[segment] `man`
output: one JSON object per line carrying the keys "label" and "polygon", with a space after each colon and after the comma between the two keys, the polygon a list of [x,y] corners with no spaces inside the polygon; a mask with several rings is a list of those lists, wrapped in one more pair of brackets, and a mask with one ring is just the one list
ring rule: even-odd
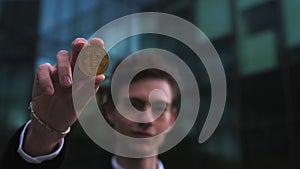
{"label": "man", "polygon": [[[33,88],[31,111],[31,120],[23,127],[19,131],[12,139],[7,148],[4,155],[4,167],[9,169],[20,168],[58,168],[62,163],[65,153],[64,139],[66,135],[70,130],[70,126],[78,119],[74,108],[72,96],[73,70],[79,53],[84,47],[88,45],[86,40],[82,38],[76,38],[72,44],[72,53],[62,50],[57,53],[56,65],[52,66],[46,63],[39,66],[36,75]],[[151,69],[143,71],[135,76],[131,83],[129,90],[129,98],[125,97],[127,91],[123,84],[119,83],[117,101],[113,103],[110,92],[106,93],[100,89],[100,98],[105,95],[107,96],[104,102],[100,99],[101,104],[100,107],[103,111],[106,118],[109,123],[115,130],[123,135],[134,138],[152,138],[171,128],[176,118],[176,109],[174,106],[174,101],[178,93],[176,85],[174,81],[167,73],[154,69]],[[124,145],[116,136],[116,152],[121,151],[124,147],[131,152],[144,153],[146,156],[139,158],[134,158],[122,156],[117,154],[113,156],[108,168],[119,169],[164,169],[162,162],[157,157],[158,148],[163,143],[164,135],[155,139],[144,142],[144,141],[133,144],[129,142]],[[128,119],[118,112],[129,113],[131,105],[139,111],[144,113],[137,119]],[[90,45],[95,45],[103,48],[104,44],[101,39],[95,38],[90,40]],[[96,91],[99,85],[105,78],[103,74],[94,77]],[[151,92],[156,90],[163,92],[163,95],[158,94],[154,95],[151,102],[149,99]],[[160,113],[157,119],[154,113]],[[128,98],[131,104],[128,104]]]}

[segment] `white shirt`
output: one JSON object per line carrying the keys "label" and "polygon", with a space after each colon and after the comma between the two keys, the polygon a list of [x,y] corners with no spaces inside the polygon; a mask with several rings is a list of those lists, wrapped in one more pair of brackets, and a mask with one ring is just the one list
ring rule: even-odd
{"label": "white shirt", "polygon": [[[113,169],[125,169],[117,163],[116,156],[113,156],[111,160],[111,164]],[[158,169],[164,169],[164,167],[163,163],[159,160],[158,161]]]}
{"label": "white shirt", "polygon": [[19,154],[26,162],[31,163],[37,164],[41,163],[46,160],[50,160],[53,159],[59,154],[63,147],[64,143],[64,138],[59,144],[59,146],[57,150],[49,154],[40,156],[33,157],[26,153],[23,149],[23,142],[25,133],[28,126],[31,122],[31,120],[29,120],[25,125],[21,133],[19,141],[19,146],[17,150],[17,151]]}
{"label": "white shirt", "polygon": [[[64,143],[64,137],[62,140],[59,144],[58,149],[55,151],[49,154],[40,156],[33,157],[26,153],[23,149],[23,144],[24,136],[29,124],[31,123],[31,120],[29,120],[25,125],[21,133],[19,141],[19,145],[17,151],[18,153],[26,162],[31,163],[38,164],[43,162],[44,161],[54,159],[61,151],[63,147]],[[113,156],[111,160],[111,164],[113,169],[125,169],[118,164],[115,156]],[[164,169],[164,165],[163,164],[159,159],[158,161],[158,169]]]}

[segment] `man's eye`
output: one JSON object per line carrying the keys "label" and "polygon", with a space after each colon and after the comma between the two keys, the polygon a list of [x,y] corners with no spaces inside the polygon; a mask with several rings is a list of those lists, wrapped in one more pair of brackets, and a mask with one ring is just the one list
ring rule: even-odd
{"label": "man's eye", "polygon": [[144,111],[145,109],[146,103],[142,101],[134,100],[135,101],[131,101],[131,103],[134,107],[135,108],[140,111]]}
{"label": "man's eye", "polygon": [[160,113],[165,111],[166,109],[166,104],[153,104],[151,108],[152,108],[153,113]]}

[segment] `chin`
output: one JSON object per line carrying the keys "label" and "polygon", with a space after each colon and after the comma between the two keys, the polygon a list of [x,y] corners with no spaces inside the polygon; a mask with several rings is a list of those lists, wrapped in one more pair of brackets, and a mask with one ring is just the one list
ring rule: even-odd
{"label": "chin", "polygon": [[129,154],[133,157],[147,157],[154,156],[158,154],[158,150],[163,141],[160,139],[138,139],[133,141],[127,142],[122,142],[116,146],[117,150],[117,152],[121,152],[121,154]]}

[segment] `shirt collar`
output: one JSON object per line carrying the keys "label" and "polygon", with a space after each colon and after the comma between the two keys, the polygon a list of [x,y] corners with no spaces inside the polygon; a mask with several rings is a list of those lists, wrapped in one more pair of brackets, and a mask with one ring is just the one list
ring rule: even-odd
{"label": "shirt collar", "polygon": [[[116,156],[113,156],[111,160],[112,168],[115,169],[125,169],[122,167],[117,163]],[[161,160],[158,159],[158,169],[165,169],[163,164]]]}

